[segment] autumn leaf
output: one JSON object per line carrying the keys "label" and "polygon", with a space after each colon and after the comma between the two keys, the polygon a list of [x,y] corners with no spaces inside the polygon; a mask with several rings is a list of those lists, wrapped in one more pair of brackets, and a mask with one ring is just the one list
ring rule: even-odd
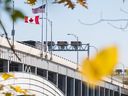
{"label": "autumn leaf", "polygon": [[74,9],[75,5],[71,0],[55,0],[55,2],[60,4],[62,3],[66,4],[64,5],[69,7],[68,8]]}
{"label": "autumn leaf", "polygon": [[78,3],[82,6],[86,8],[88,8],[87,5],[86,0],[77,0],[77,4]]}
{"label": "autumn leaf", "polygon": [[12,77],[13,78],[14,78],[14,74],[8,73],[3,73],[2,76],[3,79],[6,80]]}
{"label": "autumn leaf", "polygon": [[22,90],[20,86],[14,86],[10,85],[10,88],[17,92],[25,94],[27,93],[27,90],[23,89]]}
{"label": "autumn leaf", "polygon": [[6,95],[4,96],[14,96],[10,93],[2,93]]}
{"label": "autumn leaf", "polygon": [[103,77],[107,76],[111,74],[112,74],[114,68],[118,62],[117,63],[118,59],[118,55],[117,48],[114,46],[110,47],[108,47],[100,51],[96,54],[97,55],[89,59],[84,59],[82,64],[81,67],[80,71],[82,75],[85,78],[83,79],[87,79],[90,84],[93,85],[97,84],[99,81],[103,79]]}
{"label": "autumn leaf", "polygon": [[[64,6],[67,6],[69,8],[74,9],[76,4],[71,1],[73,0],[55,0],[55,3],[62,4],[62,3],[66,5]],[[86,0],[77,0],[77,3],[81,5],[86,8],[87,8],[87,5]]]}
{"label": "autumn leaf", "polygon": [[38,1],[36,0],[27,0],[27,3],[31,5],[36,5],[34,4]]}

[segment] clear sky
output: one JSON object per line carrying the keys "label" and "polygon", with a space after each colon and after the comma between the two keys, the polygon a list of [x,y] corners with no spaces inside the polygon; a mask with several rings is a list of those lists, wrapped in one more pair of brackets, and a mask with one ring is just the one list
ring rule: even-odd
{"label": "clear sky", "polygon": [[[85,23],[91,23],[95,22],[101,18],[101,13],[103,19],[126,19],[128,18],[128,14],[127,14],[119,10],[122,9],[128,12],[128,1],[126,0],[125,4],[124,2],[123,4],[123,0],[87,0],[88,5],[88,9],[86,9],[78,5],[74,10],[69,9],[65,7],[62,5],[55,4],[51,4],[52,0],[49,0],[48,11],[48,19],[49,19],[53,21],[53,41],[65,40],[68,41],[77,40],[72,36],[65,35],[69,33],[74,34],[78,36],[80,41],[82,41],[83,44],[90,43],[90,45],[97,47],[98,50],[106,46],[113,45],[111,44],[115,44],[118,46],[119,50],[119,62],[121,63],[128,67],[128,33],[127,29],[124,31],[114,28],[108,24],[108,22],[102,22],[98,24],[91,26],[82,25],[79,21],[80,20]],[[29,24],[25,24],[23,20],[18,20],[15,24],[15,28],[16,32],[15,39],[19,41],[28,40],[35,40],[40,41],[41,39],[41,24],[39,25]],[[41,2],[38,2],[35,6],[31,6],[23,3],[26,0],[14,0],[15,2],[15,8],[21,9],[25,14],[27,16],[32,17],[37,15],[42,16],[42,14],[32,14],[32,13],[31,9],[37,7],[41,5]],[[2,20],[4,23],[8,32],[9,36],[10,36],[12,28],[12,23],[9,18],[3,10],[0,10]],[[73,60],[71,61],[76,61],[76,52],[53,52],[55,53],[65,57],[66,58]],[[124,27],[127,22],[109,22],[115,26],[120,27],[120,26]],[[79,61],[83,60],[81,59],[87,56],[86,52],[79,52]],[[90,48],[90,53],[93,54],[97,52],[94,48]],[[48,23],[48,40],[50,40],[50,27]],[[0,34],[4,33],[3,32],[0,27]],[[45,30],[45,21],[44,23],[44,32]],[[122,65],[121,64],[118,66],[122,67]],[[45,31],[44,34],[45,36]]]}

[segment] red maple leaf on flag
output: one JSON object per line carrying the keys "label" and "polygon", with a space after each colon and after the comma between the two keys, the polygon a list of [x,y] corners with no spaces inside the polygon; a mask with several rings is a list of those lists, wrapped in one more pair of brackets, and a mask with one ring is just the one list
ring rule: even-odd
{"label": "red maple leaf on flag", "polygon": [[24,20],[26,24],[27,23],[38,24],[39,24],[39,16],[36,16],[32,18],[32,17],[25,16]]}

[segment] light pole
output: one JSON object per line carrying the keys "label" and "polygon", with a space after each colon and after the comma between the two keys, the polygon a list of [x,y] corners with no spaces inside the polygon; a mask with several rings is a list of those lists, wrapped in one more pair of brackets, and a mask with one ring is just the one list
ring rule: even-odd
{"label": "light pole", "polygon": [[66,34],[69,35],[74,36],[76,38],[77,42],[77,70],[78,68],[79,59],[78,46],[78,36],[74,34]]}
{"label": "light pole", "polygon": [[[51,26],[51,58],[50,58],[52,60],[52,26],[53,26],[53,22],[50,20],[46,18],[43,18],[46,19],[50,23],[50,26]],[[46,41],[46,45],[47,45],[47,41]],[[46,46],[46,47],[48,47]],[[47,48],[46,49],[47,49]]]}

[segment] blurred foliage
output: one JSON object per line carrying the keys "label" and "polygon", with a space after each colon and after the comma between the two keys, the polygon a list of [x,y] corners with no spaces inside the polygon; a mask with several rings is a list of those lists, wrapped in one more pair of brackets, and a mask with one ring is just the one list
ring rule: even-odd
{"label": "blurred foliage", "polygon": [[38,0],[27,0],[27,2],[25,2],[31,5],[35,5],[37,1]]}
{"label": "blurred foliage", "polygon": [[71,1],[73,0],[55,0],[55,3],[62,4],[62,3],[66,6],[68,6],[68,8],[74,9],[76,5],[76,4],[77,3],[84,7],[87,8],[87,5],[86,0],[76,0],[76,2],[76,3],[73,2]]}
{"label": "blurred foliage", "polygon": [[[71,0],[54,0],[54,3],[63,4],[69,8],[74,9],[76,4],[77,3],[86,8],[87,8],[87,5],[86,0],[76,0],[76,3],[75,3]],[[38,0],[28,0],[25,2],[31,5],[35,5],[37,1]]]}
{"label": "blurred foliage", "polygon": [[18,10],[14,10],[14,13],[11,14],[12,21],[13,20],[15,21],[20,18],[21,19],[25,18],[24,17],[24,14]]}
{"label": "blurred foliage", "polygon": [[27,94],[27,90],[23,89],[19,86],[14,86],[10,85],[10,88],[17,92],[22,93],[25,95]]}
{"label": "blurred foliage", "polygon": [[[30,94],[29,90],[25,89],[23,89],[19,86],[18,85],[14,86],[12,83],[12,85],[10,84],[6,85],[6,83],[4,86],[4,82],[3,84],[0,84],[0,95],[1,96],[1,94],[5,94],[5,96],[15,96],[13,95],[14,93],[17,94],[17,93],[20,94],[19,93],[24,95],[16,95],[17,96],[36,96],[34,95],[28,95]],[[2,73],[0,77],[1,78],[5,81],[11,78],[16,79],[13,73]],[[3,96],[4,95],[2,95],[2,96]]]}
{"label": "blurred foliage", "polygon": [[4,85],[0,84],[0,90],[3,90]]}
{"label": "blurred foliage", "polygon": [[11,0],[1,0],[0,4],[1,3],[5,6],[1,7],[4,9],[2,10],[5,10],[10,17],[11,19],[15,21],[19,19],[23,19],[24,17],[23,11],[22,13],[21,10],[15,9],[13,11],[13,7],[12,4],[13,6],[13,1]]}
{"label": "blurred foliage", "polygon": [[[76,3],[75,3],[71,0],[54,0],[54,3],[63,4],[69,8],[74,9],[76,4],[77,3],[86,8],[87,8],[87,5],[86,0],[76,0]],[[31,5],[35,5],[37,1],[38,0],[28,0],[25,2]]]}
{"label": "blurred foliage", "polygon": [[55,4],[56,3],[60,4],[63,3],[66,5],[64,6],[68,6],[68,8],[74,9],[75,5],[71,0],[55,0]]}
{"label": "blurred foliage", "polygon": [[8,73],[3,73],[2,76],[3,79],[6,80],[10,78],[14,78],[15,77],[14,74]]}
{"label": "blurred foliage", "polygon": [[118,52],[116,47],[114,46],[110,47],[107,47],[104,49],[100,51],[93,57],[89,59],[88,58],[84,60],[81,66],[81,70],[80,71],[83,77],[88,80],[88,81],[91,85],[95,85],[96,84],[106,76],[111,75],[113,72],[113,70],[118,62]]}
{"label": "blurred foliage", "polygon": [[10,93],[5,93],[4,92],[5,96],[14,96]]}

